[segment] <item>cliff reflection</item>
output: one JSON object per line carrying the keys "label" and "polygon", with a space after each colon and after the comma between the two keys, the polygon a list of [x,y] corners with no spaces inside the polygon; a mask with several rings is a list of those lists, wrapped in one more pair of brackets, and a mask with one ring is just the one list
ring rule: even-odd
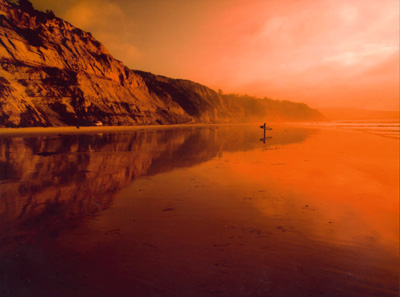
{"label": "cliff reflection", "polygon": [[141,176],[157,174],[179,168],[193,166],[219,156],[225,151],[242,151],[266,148],[270,146],[284,145],[303,141],[313,130],[295,128],[274,130],[264,144],[259,141],[260,131],[256,128],[249,126],[236,126],[234,127],[190,127],[175,129],[98,134],[0,138],[0,238],[3,250],[19,240],[34,240],[51,236],[56,236],[64,229],[75,225],[83,218],[94,216],[100,211],[111,206],[115,194]]}

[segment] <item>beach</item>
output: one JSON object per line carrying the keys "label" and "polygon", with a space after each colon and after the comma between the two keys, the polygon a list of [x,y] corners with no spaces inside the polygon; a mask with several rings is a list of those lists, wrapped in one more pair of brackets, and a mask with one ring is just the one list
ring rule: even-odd
{"label": "beach", "polygon": [[344,127],[316,125],[290,126],[279,124],[265,134],[257,125],[222,125],[161,127],[112,130],[79,129],[78,135],[69,129],[50,133],[3,133],[0,139],[0,238],[2,243],[0,251],[0,296],[276,296],[398,296],[399,278],[399,138]]}

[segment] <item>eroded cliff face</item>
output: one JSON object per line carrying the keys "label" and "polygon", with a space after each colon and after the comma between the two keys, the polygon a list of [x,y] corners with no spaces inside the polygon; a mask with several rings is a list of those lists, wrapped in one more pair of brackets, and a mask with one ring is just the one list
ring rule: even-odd
{"label": "eroded cliff face", "polygon": [[0,0],[0,101],[1,109],[0,126],[53,126],[89,124],[96,120],[102,120],[105,124],[116,125],[183,123],[191,120],[176,103],[151,95],[141,77],[137,75],[111,56],[104,46],[87,33],[58,18],[41,18],[12,6],[5,1]]}
{"label": "eroded cliff face", "polygon": [[[5,0],[0,0],[0,127],[90,125],[99,119],[106,125],[130,125],[194,123],[243,122],[268,117],[268,108],[262,107],[256,114],[252,114],[241,100],[231,100],[202,85],[186,80],[176,80],[143,72],[130,70],[121,62],[114,59],[103,45],[92,37],[90,33],[85,32],[58,18],[42,12],[24,9]],[[302,119],[313,119],[305,113]],[[257,105],[257,100],[253,98],[253,103]]]}

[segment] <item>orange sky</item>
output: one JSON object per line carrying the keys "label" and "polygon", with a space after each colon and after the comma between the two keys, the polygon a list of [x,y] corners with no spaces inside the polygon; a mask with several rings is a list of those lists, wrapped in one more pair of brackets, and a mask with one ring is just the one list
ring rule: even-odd
{"label": "orange sky", "polygon": [[44,0],[31,0],[37,9],[52,9],[56,14],[78,27],[90,32],[105,45],[116,58],[122,60],[130,68],[143,70],[172,77],[190,79],[227,93],[233,92],[308,103],[314,107],[340,106],[373,109],[399,109],[399,0],[197,0],[66,0],[62,1]]}

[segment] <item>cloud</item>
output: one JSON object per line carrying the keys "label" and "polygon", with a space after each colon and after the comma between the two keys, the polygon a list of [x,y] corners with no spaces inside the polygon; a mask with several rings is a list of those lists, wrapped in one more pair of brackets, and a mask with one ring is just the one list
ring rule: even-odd
{"label": "cloud", "polygon": [[331,63],[336,64],[343,67],[357,65],[361,66],[365,66],[371,61],[375,63],[387,57],[394,53],[398,52],[398,48],[395,46],[391,46],[383,44],[364,44],[355,49],[351,49],[347,51],[341,51],[337,53],[326,57],[320,62],[325,63]]}
{"label": "cloud", "polygon": [[87,0],[83,1],[77,1],[66,11],[62,17],[69,21],[73,25],[92,33],[94,37],[104,44],[114,57],[122,61],[128,65],[134,65],[137,60],[143,57],[144,53],[140,51],[138,47],[131,42],[131,34],[132,30],[135,26],[134,20],[128,15],[124,11],[121,6],[113,3],[107,0]]}
{"label": "cloud", "polygon": [[[388,88],[389,80],[391,85],[390,89],[395,90],[398,83],[398,66],[386,67],[385,72],[373,73],[367,71],[380,65],[399,52],[399,5],[397,0],[378,1],[372,0],[337,1],[319,0],[308,0],[300,1],[278,0],[262,1],[240,1],[211,20],[204,23],[202,38],[197,45],[209,44],[211,46],[202,49],[204,59],[198,59],[195,66],[196,72],[194,78],[215,86],[230,91],[315,103],[326,105],[336,100],[335,105],[365,102],[363,106],[375,106],[382,103],[393,108],[398,107],[398,92],[391,96],[384,89],[379,96],[379,89]],[[367,92],[373,89],[374,96]],[[365,87],[364,94],[361,86]]]}

